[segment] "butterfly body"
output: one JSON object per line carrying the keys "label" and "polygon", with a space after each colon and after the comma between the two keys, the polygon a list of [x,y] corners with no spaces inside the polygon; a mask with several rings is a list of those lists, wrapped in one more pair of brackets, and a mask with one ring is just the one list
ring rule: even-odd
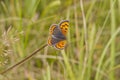
{"label": "butterfly body", "polygon": [[64,20],[59,23],[61,24],[56,25],[58,24],[55,24],[51,25],[50,29],[49,30],[49,36],[48,41],[48,45],[51,46],[55,47],[55,48],[60,50],[64,49],[65,45],[66,47],[66,41],[67,43],[66,38],[66,34],[68,30],[69,22],[68,20]]}

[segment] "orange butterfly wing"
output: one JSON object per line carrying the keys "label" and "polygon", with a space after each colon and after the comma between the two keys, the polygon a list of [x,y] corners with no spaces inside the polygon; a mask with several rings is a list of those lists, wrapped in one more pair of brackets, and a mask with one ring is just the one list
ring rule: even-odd
{"label": "orange butterfly wing", "polygon": [[49,35],[48,40],[48,42],[47,42],[50,47],[52,44],[52,35],[54,31],[54,30],[56,27],[55,23],[54,25],[51,26],[49,30],[50,37]]}
{"label": "orange butterfly wing", "polygon": [[58,25],[56,24],[52,24],[49,29],[49,33],[48,42],[47,42],[49,46],[52,46],[53,45],[53,41],[54,41],[52,37],[53,33],[54,33],[56,28]]}
{"label": "orange butterfly wing", "polygon": [[60,42],[56,43],[54,47],[57,49],[61,50],[65,48],[66,44],[66,40],[61,40],[63,41],[58,41]]}
{"label": "orange butterfly wing", "polygon": [[59,26],[63,35],[66,36],[66,35],[68,31],[69,25],[69,21],[68,20],[64,20],[60,22]]}
{"label": "orange butterfly wing", "polygon": [[52,36],[48,37],[48,42],[47,42],[50,47],[52,44],[52,37],[50,37]]}
{"label": "orange butterfly wing", "polygon": [[52,24],[49,30],[49,34],[52,35],[54,31],[57,26],[57,24],[53,24],[53,26]]}

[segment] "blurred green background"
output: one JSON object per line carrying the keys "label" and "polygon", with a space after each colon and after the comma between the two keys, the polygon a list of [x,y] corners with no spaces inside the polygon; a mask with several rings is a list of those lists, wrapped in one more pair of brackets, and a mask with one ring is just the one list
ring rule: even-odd
{"label": "blurred green background", "polygon": [[54,49],[53,47],[47,47],[42,50],[36,55],[31,59],[23,64],[9,71],[3,75],[0,75],[0,80],[119,80],[120,78],[120,0],[0,0],[0,72],[8,68],[32,53],[35,50],[41,47],[47,43],[47,39],[49,35],[49,29],[50,25],[54,24],[58,24],[62,20],[70,20],[70,25],[69,30],[67,36],[67,41],[68,43],[66,48],[62,51]]}

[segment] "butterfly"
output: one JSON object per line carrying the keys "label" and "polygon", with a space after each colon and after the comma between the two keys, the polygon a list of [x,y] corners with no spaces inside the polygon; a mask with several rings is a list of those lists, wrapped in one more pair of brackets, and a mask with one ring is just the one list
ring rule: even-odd
{"label": "butterfly", "polygon": [[50,46],[52,46],[59,50],[60,50],[64,49],[67,43],[66,36],[68,31],[69,25],[69,20],[63,20],[58,24],[53,24],[50,26],[49,31],[48,44]]}

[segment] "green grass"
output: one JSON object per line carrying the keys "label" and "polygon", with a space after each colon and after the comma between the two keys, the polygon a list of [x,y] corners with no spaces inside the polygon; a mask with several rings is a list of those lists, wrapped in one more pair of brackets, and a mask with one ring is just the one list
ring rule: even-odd
{"label": "green grass", "polygon": [[15,64],[29,55],[35,50],[43,46],[47,41],[49,34],[49,28],[51,24],[58,24],[62,20],[66,20],[66,19],[70,21],[70,25],[67,37],[68,46],[62,51],[54,49],[53,47],[47,47],[41,50],[38,54],[33,56],[33,58],[21,65],[7,72],[3,75],[0,75],[0,80],[119,80],[120,76],[120,33],[120,0],[66,0],[68,1],[60,0],[2,0],[0,3],[0,72],[4,71],[11,66]]}

